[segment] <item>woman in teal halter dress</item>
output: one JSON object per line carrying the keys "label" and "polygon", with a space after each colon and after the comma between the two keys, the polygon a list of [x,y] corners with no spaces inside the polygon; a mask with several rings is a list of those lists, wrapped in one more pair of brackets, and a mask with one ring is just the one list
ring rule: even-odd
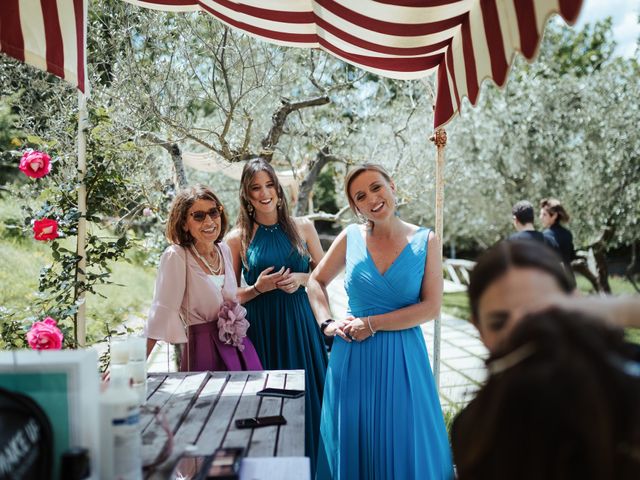
{"label": "woman in teal halter dress", "polygon": [[264,368],[269,370],[290,369],[305,369],[305,452],[311,461],[312,474],[314,476],[323,388],[327,363],[327,356],[323,338],[311,309],[305,286],[309,277],[310,264],[317,265],[324,254],[312,222],[289,217],[285,198],[272,167],[261,158],[246,163],[241,182],[241,211],[238,226],[227,238],[239,279],[241,274],[249,287],[239,288],[239,299],[245,306],[250,327],[247,333],[254,345]]}
{"label": "woman in teal halter dress", "polygon": [[[327,372],[321,419],[321,434],[317,479],[453,479],[453,469],[447,434],[420,324],[438,313],[442,282],[437,239],[429,229],[419,228],[401,221],[395,214],[393,181],[380,166],[362,166],[347,178],[347,191],[353,208],[368,219],[369,228],[352,224],[340,234],[309,281],[310,299],[319,320],[328,319],[321,324],[326,335],[336,335]],[[345,267],[345,287],[347,292],[350,317],[344,320],[331,320],[323,288]]]}

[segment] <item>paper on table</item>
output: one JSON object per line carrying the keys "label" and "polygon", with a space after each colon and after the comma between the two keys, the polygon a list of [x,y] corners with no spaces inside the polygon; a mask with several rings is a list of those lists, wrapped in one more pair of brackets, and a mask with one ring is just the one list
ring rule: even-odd
{"label": "paper on table", "polygon": [[310,480],[310,463],[308,457],[246,457],[241,461],[240,476],[240,480],[270,480],[274,479],[285,480]]}

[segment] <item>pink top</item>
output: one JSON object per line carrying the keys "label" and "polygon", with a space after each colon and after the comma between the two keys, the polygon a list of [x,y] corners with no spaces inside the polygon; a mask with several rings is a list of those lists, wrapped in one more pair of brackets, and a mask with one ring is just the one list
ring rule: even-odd
{"label": "pink top", "polygon": [[[145,335],[149,338],[174,343],[187,343],[187,336],[180,314],[189,325],[209,322],[217,320],[220,307],[224,300],[236,300],[237,286],[229,248],[223,241],[217,244],[224,260],[224,282],[221,289],[211,276],[205,273],[196,260],[192,252],[178,245],[171,245],[164,252],[161,258],[155,286],[154,297],[145,327]],[[188,274],[188,288],[184,284]],[[185,263],[188,269],[185,276]],[[187,315],[187,304],[189,311]]]}

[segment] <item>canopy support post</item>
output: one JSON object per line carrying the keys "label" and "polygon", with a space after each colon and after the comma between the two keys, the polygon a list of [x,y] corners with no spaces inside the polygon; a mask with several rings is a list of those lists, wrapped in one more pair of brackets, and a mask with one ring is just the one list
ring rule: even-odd
{"label": "canopy support post", "polygon": [[77,248],[76,252],[79,259],[76,268],[76,274],[75,301],[78,308],[75,317],[75,342],[78,348],[84,348],[86,345],[86,312],[85,291],[86,267],[87,263],[86,258],[86,237],[87,225],[86,221],[87,211],[87,196],[85,179],[86,173],[86,131],[88,128],[88,114],[86,97],[82,92],[78,92],[78,180],[78,207],[79,215],[77,233]]}
{"label": "canopy support post", "polygon": [[[430,140],[434,142],[437,148],[436,163],[436,180],[435,203],[436,208],[435,233],[442,246],[443,243],[443,225],[444,203],[444,179],[445,157],[445,148],[447,140],[447,136],[446,131],[442,128],[438,128]],[[434,321],[433,369],[434,378],[437,390],[440,391],[440,365],[441,357],[440,353],[441,339],[441,311]],[[436,253],[441,256],[442,250]]]}

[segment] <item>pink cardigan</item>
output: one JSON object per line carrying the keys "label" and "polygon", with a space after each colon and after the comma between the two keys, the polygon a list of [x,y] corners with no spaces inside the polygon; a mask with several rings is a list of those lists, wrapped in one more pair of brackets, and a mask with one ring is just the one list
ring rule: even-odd
{"label": "pink cardigan", "polygon": [[[190,324],[199,324],[217,320],[219,309],[224,300],[236,300],[237,285],[229,248],[223,241],[218,244],[224,260],[225,275],[222,289],[217,286],[211,276],[206,274],[197,262],[192,252],[178,245],[171,245],[164,252],[161,258],[156,281],[153,300],[145,327],[145,333],[148,338],[174,343],[187,343],[187,336],[180,315]],[[188,303],[185,293],[185,266],[188,266]],[[187,304],[190,310],[187,315]]]}

